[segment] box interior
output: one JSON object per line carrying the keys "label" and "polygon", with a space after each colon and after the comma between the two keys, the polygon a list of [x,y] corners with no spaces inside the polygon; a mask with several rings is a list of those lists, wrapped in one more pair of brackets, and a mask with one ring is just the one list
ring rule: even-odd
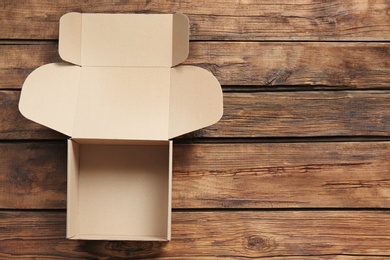
{"label": "box interior", "polygon": [[148,141],[142,142],[118,141],[114,142],[93,140],[69,140],[69,144],[68,209],[68,237],[79,239],[106,239],[113,240],[117,239],[140,240],[170,240],[170,214],[171,208],[170,204],[171,178],[171,141]]}

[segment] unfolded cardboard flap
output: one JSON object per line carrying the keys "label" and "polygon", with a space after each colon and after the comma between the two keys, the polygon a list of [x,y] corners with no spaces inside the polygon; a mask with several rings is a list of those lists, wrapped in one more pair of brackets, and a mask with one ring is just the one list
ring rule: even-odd
{"label": "unfolded cardboard flap", "polygon": [[209,71],[193,66],[173,66],[185,60],[188,54],[188,19],[183,15],[142,15],[122,14],[118,15],[70,13],[62,17],[60,25],[60,55],[66,62],[47,64],[30,73],[23,86],[19,106],[21,113],[28,118],[72,137],[68,142],[68,164],[67,237],[75,239],[164,240],[170,240],[172,173],[172,143],[169,139],[210,125],[218,121],[222,115],[222,91],[219,83]]}
{"label": "unfolded cardboard flap", "polygon": [[201,68],[192,66],[179,66],[171,69],[170,94],[170,101],[169,106],[170,110],[169,119],[169,138],[173,138],[180,135],[211,125],[219,121],[223,113],[223,97],[220,85],[216,78],[209,72]]}
{"label": "unfolded cardboard flap", "polygon": [[189,43],[189,32],[188,34],[189,23],[188,18],[182,14],[94,14],[68,13],[61,17],[60,22],[59,49],[59,53],[62,59],[71,63],[84,66],[126,66],[169,67],[174,66],[184,61],[188,57]]}
{"label": "unfolded cardboard flap", "polygon": [[[74,138],[151,140],[166,140],[210,125],[218,121],[222,115],[222,93],[220,85],[211,73],[201,68],[190,66],[178,66],[171,69],[171,65],[183,60],[188,54],[188,19],[183,15],[178,14],[172,15],[88,14],[70,13],[61,17],[60,36],[60,52],[63,58],[80,66],[63,63],[55,63],[42,66],[29,75],[23,86],[19,107],[24,116]],[[154,49],[154,45],[161,40],[160,48]],[[160,31],[170,37],[161,39]],[[169,59],[159,53],[169,53]],[[151,40],[153,44],[143,49]],[[126,42],[132,43],[126,49]],[[156,39],[154,34],[160,35]],[[122,61],[122,56],[127,58]]]}
{"label": "unfolded cardboard flap", "polygon": [[[20,110],[24,116],[53,129],[75,138],[120,139],[147,140],[166,140],[210,125],[218,121],[222,115],[222,92],[218,82],[211,73],[200,68],[189,66],[180,66],[172,68],[158,68],[82,67],[67,65],[63,63],[54,63],[40,67],[30,75],[24,84],[19,105]],[[146,85],[140,88],[141,82]]]}
{"label": "unfolded cardboard flap", "polygon": [[40,67],[35,70],[28,76],[23,85],[19,105],[19,110],[25,117],[69,136],[73,134],[74,119],[76,108],[76,104],[79,87],[79,83],[81,75],[81,67],[75,66],[68,63],[52,63]]}

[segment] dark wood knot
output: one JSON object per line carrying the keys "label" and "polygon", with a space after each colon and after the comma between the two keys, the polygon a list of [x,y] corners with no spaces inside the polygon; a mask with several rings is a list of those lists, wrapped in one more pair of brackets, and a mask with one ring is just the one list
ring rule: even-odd
{"label": "dark wood knot", "polygon": [[254,235],[246,237],[246,248],[250,250],[263,251],[268,251],[272,250],[273,247],[274,249],[274,243],[271,239],[258,236],[259,235]]}

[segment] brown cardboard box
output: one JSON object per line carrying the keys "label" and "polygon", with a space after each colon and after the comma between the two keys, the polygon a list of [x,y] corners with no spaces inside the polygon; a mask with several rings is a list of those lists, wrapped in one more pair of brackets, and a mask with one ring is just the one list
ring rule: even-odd
{"label": "brown cardboard box", "polygon": [[68,142],[68,183],[67,238],[78,239],[130,240],[170,240],[171,189],[172,169],[172,138],[211,125],[222,117],[222,93],[220,85],[212,74],[200,68],[191,66],[175,66],[187,59],[189,42],[188,35],[189,24],[187,17],[181,14],[90,14],[70,13],[63,16],[60,21],[59,54],[65,62],[44,65],[29,75],[23,86],[19,108],[25,117],[61,132],[71,137]]}

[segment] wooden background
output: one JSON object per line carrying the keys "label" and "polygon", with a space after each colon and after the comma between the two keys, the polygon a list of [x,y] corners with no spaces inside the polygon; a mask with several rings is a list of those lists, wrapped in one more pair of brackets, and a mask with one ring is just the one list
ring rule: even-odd
{"label": "wooden background", "polygon": [[[0,259],[40,259],[153,258],[242,259],[249,258],[300,259],[382,259],[390,257],[390,2],[386,0],[192,0],[174,1],[140,0],[136,1],[60,0],[0,0]],[[224,87],[224,117],[216,125],[175,139],[173,185],[172,241],[167,243],[149,242],[75,241],[65,240],[66,184],[66,137],[23,118],[17,108],[22,83],[31,71],[41,65],[60,60],[57,52],[59,16],[69,12],[162,13],[182,12],[191,19],[190,55],[186,63],[212,70]]]}

